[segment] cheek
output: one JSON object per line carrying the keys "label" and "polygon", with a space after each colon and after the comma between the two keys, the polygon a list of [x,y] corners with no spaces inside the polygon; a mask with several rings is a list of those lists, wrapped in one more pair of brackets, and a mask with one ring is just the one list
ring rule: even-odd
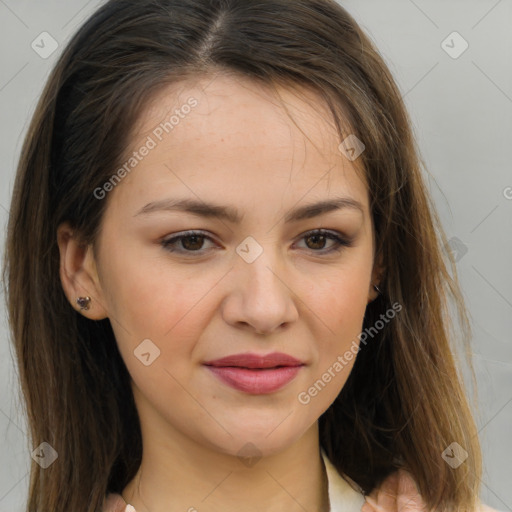
{"label": "cheek", "polygon": [[119,265],[112,265],[109,285],[114,292],[109,299],[109,307],[113,312],[111,319],[114,332],[121,355],[134,382],[144,395],[156,402],[161,398],[161,394],[174,397],[173,402],[187,399],[185,394],[181,399],[182,389],[176,382],[187,382],[190,376],[188,371],[196,342],[208,319],[205,309],[206,301],[202,301],[212,285],[206,280],[189,280],[178,272],[171,272],[165,262],[155,260],[149,264],[140,264],[145,260],[134,257],[122,259],[112,257]]}
{"label": "cheek", "polygon": [[[169,262],[162,258],[143,259],[142,255],[125,253],[124,258],[115,244],[108,248],[108,264],[102,269],[105,279],[109,316],[121,355],[135,383],[142,389],[146,389],[150,395],[158,394],[163,386],[168,390],[172,389],[175,383],[163,369],[166,369],[181,382],[189,378],[186,371],[194,357],[194,348],[209,319],[206,309],[208,304],[208,293],[216,283],[204,276],[200,279],[191,279],[182,272],[170,268]],[[151,364],[145,367],[144,358]]]}
{"label": "cheek", "polygon": [[356,265],[348,266],[338,272],[333,272],[329,278],[324,277],[317,279],[317,283],[308,294],[308,306],[316,315],[322,335],[316,336],[317,350],[317,360],[313,370],[314,375],[312,381],[318,383],[315,389],[311,390],[313,397],[318,393],[317,404],[320,408],[326,407],[334,400],[346,381],[354,364],[358,353],[359,337],[363,326],[364,316],[367,305],[371,266],[364,263],[365,259],[363,256]]}
{"label": "cheek", "polygon": [[336,271],[332,271],[327,275],[317,276],[314,283],[307,292],[307,304],[324,324],[329,328],[328,332],[332,335],[346,332],[351,327],[361,328],[365,311],[367,306],[371,267],[361,264],[348,266]]}
{"label": "cheek", "polygon": [[108,300],[108,309],[124,328],[135,336],[162,338],[172,336],[173,332],[183,329],[191,323],[190,319],[198,317],[198,306],[204,296],[213,285],[206,275],[198,279],[191,279],[195,271],[180,272],[179,268],[170,266],[164,255],[148,258],[144,251],[124,251],[120,254],[120,245],[112,245],[105,250],[109,256],[104,271]]}

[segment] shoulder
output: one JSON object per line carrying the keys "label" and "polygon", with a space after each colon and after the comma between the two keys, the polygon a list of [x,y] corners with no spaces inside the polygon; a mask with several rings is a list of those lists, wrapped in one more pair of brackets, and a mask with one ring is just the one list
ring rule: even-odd
{"label": "shoulder", "polygon": [[104,502],[102,512],[136,512],[134,508],[131,505],[127,504],[120,494],[113,493],[109,493],[106,498]]}

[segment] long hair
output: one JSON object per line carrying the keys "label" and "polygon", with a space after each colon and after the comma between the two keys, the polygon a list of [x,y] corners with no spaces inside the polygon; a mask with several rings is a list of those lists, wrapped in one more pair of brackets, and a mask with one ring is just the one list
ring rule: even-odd
{"label": "long hair", "polygon": [[[9,220],[4,268],[9,319],[33,447],[47,441],[58,453],[58,460],[45,470],[32,462],[27,512],[98,511],[107,492],[121,492],[135,474],[141,462],[142,444],[140,425],[130,385],[130,377],[120,355],[109,320],[92,321],[79,314],[66,300],[59,277],[59,253],[56,236],[58,224],[69,221],[85,244],[94,244],[108,200],[99,201],[94,194],[121,164],[133,127],[150,99],[162,88],[190,77],[201,77],[213,70],[237,73],[271,86],[308,87],[319,93],[330,109],[341,141],[351,132],[367,146],[359,161],[369,189],[377,255],[382,257],[386,271],[380,286],[382,294],[367,307],[363,328],[368,330],[397,302],[402,311],[376,333],[361,350],[343,390],[319,420],[320,443],[337,470],[369,492],[401,466],[411,472],[426,503],[437,510],[473,510],[478,500],[482,459],[477,431],[461,375],[455,363],[452,303],[456,307],[460,337],[466,347],[472,334],[452,255],[443,249],[447,241],[424,181],[423,165],[399,90],[382,57],[352,17],[335,0],[109,0],[89,19],[67,45],[50,75],[28,129],[16,175]],[[444,461],[442,453],[455,441],[469,454],[456,470]]]}

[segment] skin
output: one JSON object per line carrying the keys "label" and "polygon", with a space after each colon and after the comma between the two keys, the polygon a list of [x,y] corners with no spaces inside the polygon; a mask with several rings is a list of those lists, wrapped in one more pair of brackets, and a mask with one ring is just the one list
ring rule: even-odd
{"label": "skin", "polygon": [[[123,491],[124,498],[140,512],[184,511],[193,508],[209,511],[280,511],[327,510],[326,477],[319,452],[318,419],[341,391],[356,358],[352,359],[307,405],[299,402],[297,396],[310,388],[359,337],[367,304],[378,296],[371,283],[378,284],[383,268],[374,259],[374,235],[367,187],[355,165],[338,151],[339,139],[326,106],[314,92],[304,90],[302,97],[287,89],[279,89],[295,124],[272,91],[244,78],[222,74],[169,87],[158,94],[144,112],[132,138],[129,153],[138,149],[169,112],[185,104],[192,95],[199,103],[106,197],[108,204],[97,246],[82,247],[67,222],[60,226],[57,234],[61,257],[61,280],[68,299],[76,307],[76,297],[91,296],[91,308],[81,312],[93,321],[109,317],[123,359],[132,378],[132,387],[141,423],[144,451],[140,471]],[[305,362],[298,375],[281,390],[267,395],[250,395],[229,387],[202,365],[205,361],[243,352],[264,353],[285,352]],[[178,211],[159,211],[136,215],[147,203],[180,197],[233,206],[243,217],[239,224]],[[287,224],[283,217],[294,208],[343,196],[359,202],[362,209],[345,208]],[[353,245],[328,254],[336,242],[316,238],[308,232],[322,228],[353,239]],[[264,251],[252,264],[244,260],[235,250],[250,235]],[[174,243],[177,252],[169,252],[161,242],[187,230],[199,230],[209,238]],[[160,355],[147,367],[133,353],[145,338],[160,350]],[[249,442],[260,459],[250,467],[238,454]]]}

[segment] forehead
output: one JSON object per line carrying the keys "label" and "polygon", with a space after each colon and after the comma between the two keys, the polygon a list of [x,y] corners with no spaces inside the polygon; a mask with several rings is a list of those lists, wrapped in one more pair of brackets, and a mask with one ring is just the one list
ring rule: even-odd
{"label": "forehead", "polygon": [[364,176],[357,164],[346,159],[339,149],[340,140],[330,108],[317,92],[303,87],[279,87],[275,90],[256,81],[235,75],[219,74],[170,85],[154,96],[143,111],[133,132],[126,157],[151,139],[151,149],[124,181],[135,183],[137,191],[153,194],[174,183],[196,195],[201,196],[213,188],[218,192],[222,183],[225,195],[228,189],[246,196],[251,193],[268,195],[269,188],[306,193],[309,189],[313,196],[324,195],[332,187],[356,197],[362,204],[368,200]]}
{"label": "forehead", "polygon": [[[163,138],[170,144],[176,138],[180,143],[190,141],[215,142],[229,136],[233,139],[244,139],[248,143],[262,142],[268,148],[270,136],[274,143],[288,147],[293,140],[303,145],[305,137],[311,146],[316,146],[323,156],[329,156],[327,149],[334,150],[335,156],[339,156],[339,138],[331,111],[318,91],[295,84],[272,86],[235,74],[218,73],[173,84],[160,91],[153,97],[141,115],[135,128],[140,136],[153,132],[158,139]],[[190,109],[188,103],[192,100],[198,105]],[[345,130],[349,129],[344,119],[340,118]],[[167,122],[167,130],[163,127]]]}

